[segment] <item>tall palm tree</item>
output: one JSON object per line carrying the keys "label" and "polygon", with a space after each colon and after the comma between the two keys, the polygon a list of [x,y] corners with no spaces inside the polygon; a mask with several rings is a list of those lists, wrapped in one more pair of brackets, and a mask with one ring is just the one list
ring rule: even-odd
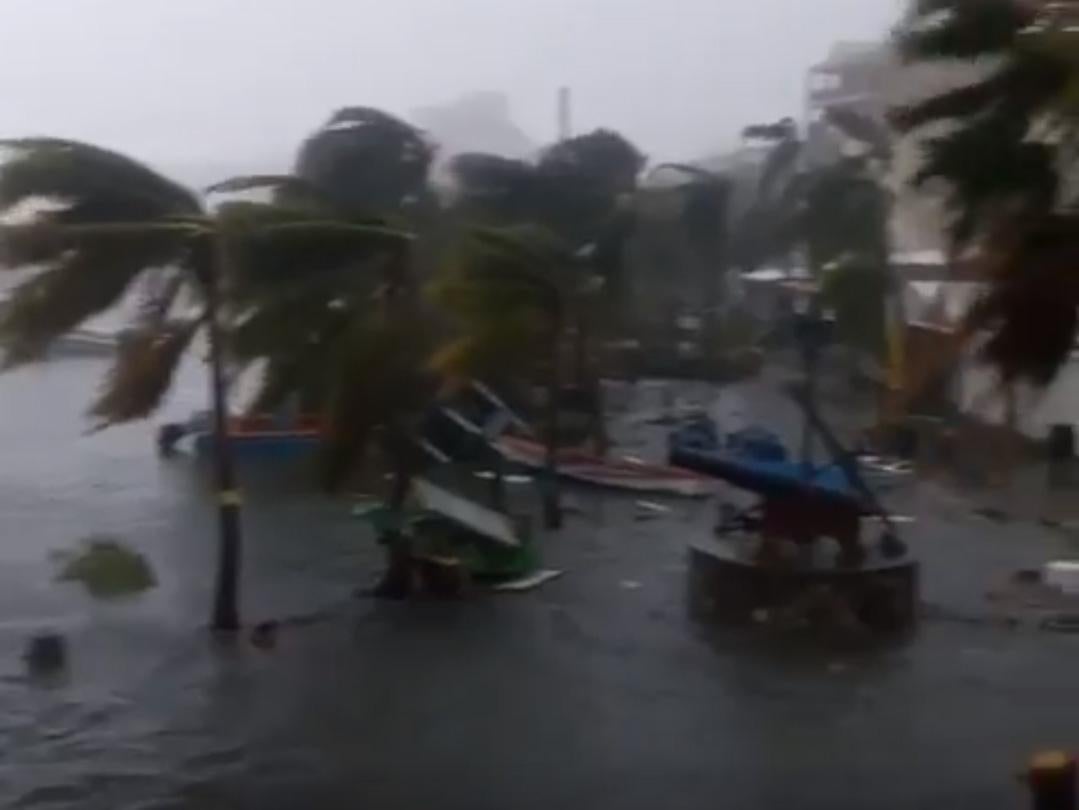
{"label": "tall palm tree", "polygon": [[435,290],[436,299],[456,316],[460,337],[446,345],[433,360],[435,368],[452,378],[503,376],[509,368],[520,379],[541,379],[546,390],[543,433],[546,444],[544,499],[545,526],[551,529],[560,528],[562,520],[557,481],[557,456],[560,404],[569,328],[581,320],[576,314],[600,288],[603,281],[555,235],[537,226],[516,226],[499,229],[475,229],[470,233],[456,261],[449,265]]}
{"label": "tall palm tree", "polygon": [[232,203],[222,209],[232,217],[254,224],[252,237],[244,241],[241,266],[254,272],[239,274],[230,299],[240,314],[232,322],[229,337],[232,358],[238,369],[258,367],[260,383],[249,407],[257,413],[297,400],[322,416],[326,425],[323,459],[323,485],[331,491],[340,487],[378,439],[394,471],[387,507],[392,516],[379,539],[387,551],[388,565],[375,595],[398,598],[408,595],[411,583],[411,557],[401,522],[407,494],[420,461],[416,441],[421,419],[439,391],[428,362],[436,337],[433,313],[424,310],[418,293],[411,234],[387,228],[380,220],[360,220],[358,224],[386,238],[362,245],[350,239],[350,228],[320,231],[310,240],[279,238],[279,230],[264,230],[257,223],[334,217],[348,223],[339,204],[306,180],[292,176],[259,176],[231,179],[214,187],[215,191],[230,192],[269,188],[277,198],[292,199],[291,209],[278,204]]}
{"label": "tall palm tree", "polygon": [[115,306],[130,293],[141,296],[140,305],[90,413],[100,427],[144,417],[155,411],[169,388],[180,359],[197,334],[205,331],[210,350],[210,388],[213,413],[220,541],[211,623],[215,630],[233,631],[239,628],[240,508],[227,425],[228,409],[222,341],[222,319],[233,283],[240,277],[238,254],[253,237],[292,247],[331,238],[362,249],[397,241],[396,234],[382,228],[312,216],[284,216],[257,224],[226,212],[208,212],[195,194],[128,157],[90,144],[51,138],[33,138],[3,142],[12,155],[0,168],[0,211],[22,216],[22,223],[5,227],[3,247],[6,267],[35,271],[16,288],[0,320],[7,368],[39,358],[57,338],[95,314]]}
{"label": "tall palm tree", "polygon": [[602,330],[610,331],[622,322],[626,291],[623,269],[624,250],[634,231],[633,207],[627,204],[646,159],[632,143],[616,132],[601,129],[555,143],[542,151],[535,163],[476,153],[457,156],[450,165],[455,187],[455,213],[466,223],[488,226],[539,226],[561,242],[563,250],[575,257],[568,263],[575,267],[589,266],[591,274],[603,278],[602,294],[590,297],[590,307],[579,306],[567,313],[571,319],[564,327],[573,335],[572,372],[568,376],[590,402],[593,439],[601,451],[606,447],[606,432],[603,417],[602,391],[590,350]]}
{"label": "tall palm tree", "polygon": [[[732,184],[726,176],[691,164],[665,163],[652,168],[651,175],[663,171],[676,173],[682,179],[676,188],[680,201],[679,219],[686,240],[696,255],[695,289],[698,293],[703,315],[702,332],[706,346],[714,346],[718,331],[718,311],[720,304],[720,293],[729,261],[729,213]],[[704,358],[706,363],[705,374],[712,372],[711,353],[706,353]]]}

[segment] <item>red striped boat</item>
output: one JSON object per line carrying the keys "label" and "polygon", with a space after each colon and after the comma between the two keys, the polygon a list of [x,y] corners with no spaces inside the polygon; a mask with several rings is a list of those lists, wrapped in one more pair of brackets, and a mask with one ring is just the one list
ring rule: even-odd
{"label": "red striped boat", "polygon": [[[557,452],[557,467],[559,475],[568,479],[596,485],[639,492],[671,494],[688,497],[706,497],[716,493],[716,479],[681,468],[651,464],[627,458],[607,458],[575,448],[563,448]],[[517,437],[505,436],[498,440],[498,447],[506,459],[534,469],[541,469],[545,463],[546,449],[541,443]]]}

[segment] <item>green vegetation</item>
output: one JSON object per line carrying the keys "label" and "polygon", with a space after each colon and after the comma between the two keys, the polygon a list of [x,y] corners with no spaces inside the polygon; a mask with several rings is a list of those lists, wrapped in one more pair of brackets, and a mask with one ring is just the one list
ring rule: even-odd
{"label": "green vegetation", "polygon": [[57,580],[77,582],[84,586],[89,594],[98,598],[116,598],[138,594],[156,586],[157,579],[148,561],[116,539],[108,536],[93,536],[84,540],[76,552],[57,552],[53,557],[59,567]]}

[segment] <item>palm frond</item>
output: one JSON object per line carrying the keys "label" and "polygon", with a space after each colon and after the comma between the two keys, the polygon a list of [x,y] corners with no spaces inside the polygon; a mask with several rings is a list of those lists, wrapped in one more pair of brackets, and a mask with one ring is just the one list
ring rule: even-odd
{"label": "palm frond", "polygon": [[[187,240],[172,233],[151,231],[90,238],[61,239],[50,243],[47,257],[39,252],[36,258],[49,260],[47,266],[15,288],[0,315],[0,339],[6,351],[5,362],[10,367],[39,357],[55,339],[92,316],[108,309],[118,303],[138,275],[146,269],[184,261],[189,248]],[[40,242],[35,249],[43,250]]]}
{"label": "palm frond", "polygon": [[979,226],[1003,207],[1018,207],[1029,212],[1050,210],[1057,196],[1058,182],[1055,151],[1052,146],[1026,140],[1021,131],[1024,122],[1011,116],[996,116],[923,142],[924,157],[922,167],[912,180],[917,186],[936,178],[944,179],[949,186],[948,199],[953,218],[951,225],[952,236],[959,243],[967,242],[975,235]]}
{"label": "palm frond", "polygon": [[1014,44],[1019,33],[1034,21],[1036,14],[1035,4],[1016,0],[918,0],[896,36],[901,55],[909,61],[940,60],[969,60],[996,54],[1009,48]]}
{"label": "palm frond", "polygon": [[1079,324],[1079,276],[1074,272],[1079,263],[1079,223],[1074,215],[1054,215],[1005,223],[994,231],[992,241],[986,245],[987,292],[970,311],[967,322],[970,329],[988,333],[989,337],[983,348],[984,357],[997,368],[1005,380],[1025,379],[1043,387],[1052,381],[1073,349]]}
{"label": "palm frond", "polygon": [[398,210],[427,193],[427,176],[436,150],[418,129],[382,111],[368,107],[349,107],[336,111],[324,126],[304,142],[297,159],[295,173],[313,185],[340,210],[355,214]]}
{"label": "palm frond", "polygon": [[337,488],[363,458],[376,431],[389,428],[399,433],[409,433],[416,424],[437,390],[437,381],[428,371],[425,361],[429,348],[429,335],[421,323],[400,324],[382,318],[356,323],[338,344],[336,366],[333,376],[334,386],[329,405],[329,431],[323,455],[324,484],[331,490]]}
{"label": "palm frond", "polygon": [[305,178],[294,175],[269,175],[235,176],[206,187],[206,193],[211,194],[235,194],[256,191],[269,192],[271,200],[275,205],[288,209],[307,210],[320,213],[324,216],[334,213],[334,202],[324,191]]}
{"label": "palm frond", "polygon": [[118,153],[81,142],[50,138],[29,138],[0,141],[0,148],[6,148],[11,154],[0,166],[0,210],[7,210],[26,201],[44,198],[58,200],[67,206],[49,214],[50,221],[66,224],[145,221],[176,215],[198,214],[202,210],[197,197],[189,191],[145,166]]}
{"label": "palm frond", "polygon": [[201,324],[199,319],[163,323],[157,328],[132,331],[123,336],[112,366],[107,375],[102,391],[89,410],[90,415],[96,419],[96,429],[145,417],[157,409],[167,392],[184,353]]}

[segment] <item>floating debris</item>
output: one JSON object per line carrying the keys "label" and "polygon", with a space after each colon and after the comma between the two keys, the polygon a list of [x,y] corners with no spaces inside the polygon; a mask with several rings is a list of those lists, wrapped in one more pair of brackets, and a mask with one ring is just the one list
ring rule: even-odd
{"label": "floating debris", "polygon": [[1006,512],[1000,509],[993,507],[981,507],[973,510],[975,514],[998,523],[1003,523],[1010,522],[1011,516]]}
{"label": "floating debris", "polygon": [[266,650],[272,649],[276,646],[279,626],[279,622],[271,620],[258,623],[252,630],[250,638],[252,645],[259,649]]}
{"label": "floating debris", "polygon": [[[532,476],[521,474],[504,474],[501,479],[507,484],[514,485],[526,485],[532,483],[534,479]],[[488,470],[475,471],[474,476],[482,480],[494,480],[496,477],[496,473]]]}
{"label": "floating debris", "polygon": [[31,674],[37,676],[54,674],[66,668],[67,658],[67,648],[65,639],[59,633],[43,633],[31,637],[23,656],[26,665]]}
{"label": "floating debris", "polygon": [[114,598],[138,594],[156,586],[157,579],[145,556],[128,548],[115,538],[100,535],[86,538],[76,552],[57,552],[53,557],[60,566],[56,579],[60,581],[73,581],[81,583],[92,596],[100,598]]}
{"label": "floating debris", "polygon": [[502,582],[492,586],[492,590],[503,592],[522,592],[534,589],[552,580],[561,576],[564,572],[560,570],[550,569],[542,569],[533,573],[518,579]]}
{"label": "floating debris", "polygon": [[1067,560],[1059,560],[1046,563],[1044,567],[1044,581],[1047,586],[1058,589],[1061,593],[1071,596],[1079,595],[1079,561]]}

